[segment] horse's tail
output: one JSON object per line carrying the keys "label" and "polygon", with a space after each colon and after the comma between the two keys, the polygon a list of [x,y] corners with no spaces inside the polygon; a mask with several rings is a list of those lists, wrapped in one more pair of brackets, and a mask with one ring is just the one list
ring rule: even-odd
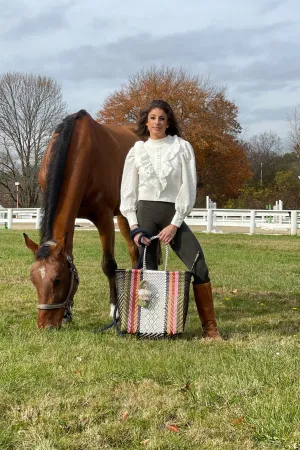
{"label": "horse's tail", "polygon": [[83,116],[87,115],[86,110],[80,110],[78,113],[67,116],[55,129],[54,134],[57,134],[52,145],[50,160],[47,170],[43,200],[44,213],[41,225],[41,244],[52,238],[52,224],[54,220],[64,176],[64,172],[66,164],[67,156],[75,121]]}

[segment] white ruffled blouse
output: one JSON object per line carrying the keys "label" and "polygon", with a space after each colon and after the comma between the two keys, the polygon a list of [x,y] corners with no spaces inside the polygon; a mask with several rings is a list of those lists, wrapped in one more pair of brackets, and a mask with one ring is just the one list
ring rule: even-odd
{"label": "white ruffled blouse", "polygon": [[127,218],[130,226],[138,224],[136,212],[138,200],[143,200],[167,202],[175,203],[175,208],[176,212],[171,223],[179,228],[186,216],[191,212],[195,202],[196,196],[196,170],[194,152],[190,143],[176,136],[168,136],[162,139],[154,140],[149,138],[147,142],[138,141],[129,152],[126,158],[123,173],[121,187],[121,201],[120,210],[123,216]]}

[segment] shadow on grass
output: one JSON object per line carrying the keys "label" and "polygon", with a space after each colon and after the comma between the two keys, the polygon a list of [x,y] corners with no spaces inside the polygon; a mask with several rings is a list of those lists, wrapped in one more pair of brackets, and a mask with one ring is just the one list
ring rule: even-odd
{"label": "shadow on grass", "polygon": [[[248,340],[252,334],[263,335],[291,336],[299,334],[299,294],[280,294],[272,292],[265,293],[257,292],[258,293],[233,295],[224,296],[224,295],[215,294],[215,309],[221,335],[226,340],[238,338],[240,340]],[[180,339],[193,340],[201,338],[201,329],[199,320],[192,296],[191,297],[189,310],[185,330]],[[99,318],[97,318],[94,311],[87,307],[83,313],[87,316],[84,325],[77,324],[78,329],[88,329],[92,330],[107,326],[111,321],[110,317],[99,314]],[[113,327],[110,331],[103,331],[103,333],[117,333]]]}
{"label": "shadow on grass", "polygon": [[[293,336],[299,334],[300,310],[300,295],[296,293],[260,292],[247,293],[239,292],[238,294],[219,292],[214,294],[216,314],[220,332],[224,340],[234,339],[249,340],[251,335],[262,335]],[[67,326],[65,325],[60,329],[66,331],[70,329],[74,331],[90,331],[107,326],[112,320],[108,315],[108,306],[103,310],[103,304],[97,308],[82,303],[79,299],[75,299],[74,316],[74,321]],[[33,322],[36,327],[36,316],[33,305],[28,302],[25,307],[18,308],[14,305],[10,305],[2,316],[4,329],[14,329],[22,322],[28,325]],[[201,327],[192,295],[191,295],[188,315],[185,330],[180,339],[192,340],[201,338]],[[101,333],[117,334],[114,328],[112,329]]]}
{"label": "shadow on grass", "polygon": [[256,292],[258,293],[246,294],[242,293],[238,295],[232,294],[225,297],[215,294],[216,312],[222,334],[225,339],[233,338],[238,335],[240,339],[247,339],[250,334],[257,334],[262,335],[271,334],[275,334],[279,336],[289,336],[299,334],[299,294],[280,294],[277,292]]}

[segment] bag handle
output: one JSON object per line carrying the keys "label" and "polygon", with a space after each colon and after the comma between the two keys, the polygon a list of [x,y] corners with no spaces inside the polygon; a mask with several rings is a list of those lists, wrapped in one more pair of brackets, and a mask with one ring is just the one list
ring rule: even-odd
{"label": "bag handle", "polygon": [[[165,265],[165,266],[164,270],[167,271],[168,260],[169,252],[169,244],[166,244],[165,246],[166,250]],[[144,249],[143,260],[143,265],[142,269],[145,274],[146,270],[146,253],[147,247],[146,245]],[[159,237],[157,234],[156,236],[149,237],[151,241],[155,239],[158,239]]]}
{"label": "bag handle", "polygon": [[194,267],[198,260],[200,256],[200,251],[198,251],[196,255],[195,259],[190,270],[188,271],[192,272]]}
{"label": "bag handle", "polygon": [[[144,247],[143,260],[143,265],[142,269],[144,273],[145,274],[147,270],[146,267],[146,254],[147,246]],[[169,244],[167,244],[165,245],[166,251],[165,266],[164,270],[167,271],[168,262],[169,252]],[[198,251],[196,255],[195,259],[190,270],[188,271],[192,272],[194,267],[198,260],[200,256],[200,251]],[[155,239],[158,239],[159,237],[157,234],[156,236],[149,237],[151,241]]]}

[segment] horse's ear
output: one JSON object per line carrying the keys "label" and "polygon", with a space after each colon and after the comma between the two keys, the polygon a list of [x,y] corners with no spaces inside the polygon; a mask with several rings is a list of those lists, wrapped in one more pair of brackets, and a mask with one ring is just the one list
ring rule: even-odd
{"label": "horse's ear", "polygon": [[23,234],[25,241],[27,247],[31,250],[34,255],[39,247],[38,244],[37,244],[33,241],[24,233]]}
{"label": "horse's ear", "polygon": [[64,236],[64,237],[56,241],[58,243],[55,246],[51,247],[51,255],[55,257],[56,257],[64,250],[66,242],[66,236]]}

